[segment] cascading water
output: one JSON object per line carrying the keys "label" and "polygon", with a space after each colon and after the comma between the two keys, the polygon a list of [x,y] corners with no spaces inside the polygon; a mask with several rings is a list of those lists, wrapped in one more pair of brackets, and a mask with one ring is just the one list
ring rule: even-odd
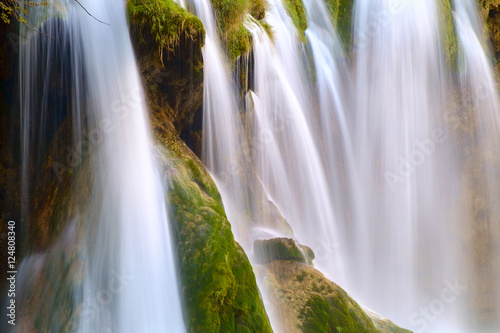
{"label": "cascading water", "polygon": [[[498,298],[494,284],[498,271],[498,251],[490,240],[498,238],[495,207],[498,185],[494,159],[484,156],[496,152],[498,115],[496,91],[487,59],[482,46],[474,2],[456,1],[454,17],[459,39],[462,46],[459,80],[463,96],[471,96],[476,88],[485,87],[489,94],[486,98],[471,97],[472,102],[463,101],[457,108],[455,87],[446,70],[438,24],[448,12],[440,12],[435,2],[407,1],[390,4],[383,1],[357,0],[355,8],[354,43],[357,103],[353,122],[356,178],[361,180],[354,186],[355,232],[361,241],[349,248],[350,268],[346,274],[350,289],[359,300],[399,323],[415,331],[452,332],[483,331],[488,328],[475,326],[474,321],[493,321],[480,317],[495,316]],[[471,108],[479,128],[488,130],[488,134],[480,133],[468,140],[461,139],[456,119],[463,110]],[[469,251],[479,251],[488,256],[487,264],[477,266],[466,264],[479,261]],[[479,221],[478,212],[486,214],[490,227],[484,233]],[[470,183],[482,180],[488,184],[481,191]],[[479,164],[482,169],[483,176],[473,176]],[[442,296],[450,290],[454,292],[451,298]],[[465,120],[466,126],[477,126]]]}
{"label": "cascading water", "polygon": [[[446,105],[446,91],[451,90],[445,70],[438,20],[440,13],[434,1],[405,1],[393,6],[382,0],[372,1],[358,0],[355,4],[354,39],[355,67],[355,91],[356,101],[353,125],[356,161],[354,177],[358,180],[353,192],[356,199],[353,228],[358,241],[350,245],[348,252],[352,264],[347,275],[350,289],[360,301],[409,328],[417,329],[418,319],[412,312],[429,302],[446,286],[445,281],[461,278],[455,268],[457,262],[450,259],[457,246],[449,233],[460,213],[458,202],[460,174],[457,157],[454,153],[448,127],[444,120]],[[435,321],[448,320],[449,312]]]}
{"label": "cascading water", "polygon": [[204,90],[203,113],[203,162],[214,178],[220,191],[228,218],[231,222],[236,239],[241,242],[246,231],[246,219],[245,207],[248,202],[246,191],[243,184],[242,173],[241,146],[242,129],[236,93],[229,76],[226,60],[222,53],[212,6],[208,0],[192,0],[195,13],[202,22],[206,31],[205,45],[202,52],[204,61]]}
{"label": "cascading water", "polygon": [[[307,13],[309,25],[305,32],[307,39],[307,46],[312,56],[310,61],[313,68],[315,87],[313,91],[319,112],[318,125],[312,128],[319,127],[317,132],[321,133],[318,143],[320,151],[325,151],[326,175],[329,181],[336,216],[342,221],[350,220],[352,198],[350,182],[355,181],[352,176],[350,167],[353,163],[351,136],[348,120],[346,116],[347,111],[351,109],[351,101],[352,81],[349,71],[350,65],[344,54],[341,44],[324,2],[323,1],[305,0],[304,3]],[[342,223],[337,223],[337,228],[341,227]]]}
{"label": "cascading water", "polygon": [[[29,280],[41,275],[40,268],[60,262],[68,248],[77,248],[78,238],[83,242],[82,249],[77,251],[84,262],[82,281],[60,285],[54,292],[56,298],[68,287],[75,309],[80,307],[81,313],[72,317],[72,330],[80,332],[181,332],[185,331],[163,186],[152,149],[152,141],[137,67],[129,36],[123,0],[102,1],[82,0],[81,4],[91,13],[110,25],[100,24],[73,1],[55,2],[46,9],[40,8],[32,12],[33,22],[38,22],[41,30],[55,39],[35,34],[22,45],[20,55],[22,116],[24,120],[24,165],[28,164],[31,153],[29,120],[40,110],[46,110],[51,104],[51,96],[45,92],[62,78],[49,73],[59,67],[51,65],[55,60],[67,65],[64,69],[70,87],[67,108],[72,111],[74,142],[82,143],[82,128],[87,130],[89,148],[77,143],[72,152],[78,154],[81,162],[71,166],[74,175],[88,166],[89,197],[83,206],[82,184],[75,183],[71,201],[77,203],[76,215],[59,243],[45,256],[27,260],[19,274]],[[40,319],[44,306],[33,306],[39,313],[23,313],[20,318],[36,321],[39,331],[62,331],[69,328],[58,318]],[[46,315],[51,317],[61,313],[57,308],[66,305],[47,299],[45,305],[53,310]],[[46,74],[41,86],[39,76]],[[74,241],[64,240],[71,234]],[[26,294],[25,302],[33,302]],[[84,234],[73,235],[82,229]]]}
{"label": "cascading water", "polygon": [[323,246],[331,246],[338,243],[335,238],[337,234],[331,196],[323,164],[312,132],[314,115],[311,100],[308,94],[309,89],[296,31],[281,2],[270,0],[266,20],[273,28],[275,35],[275,46],[271,41],[267,34],[258,24],[251,22],[246,24],[253,37],[254,75],[255,86],[252,95],[254,124],[253,135],[258,138],[263,137],[267,138],[254,152],[253,158],[254,168],[264,189],[293,229],[296,238],[317,252],[316,263],[332,276],[341,276],[341,265],[339,252],[335,251],[325,256],[319,255],[326,250]]}

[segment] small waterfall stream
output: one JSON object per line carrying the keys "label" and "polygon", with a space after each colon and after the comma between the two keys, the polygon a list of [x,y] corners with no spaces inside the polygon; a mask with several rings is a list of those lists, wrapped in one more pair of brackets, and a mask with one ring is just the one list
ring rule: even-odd
{"label": "small waterfall stream", "polygon": [[[68,255],[83,242],[80,257],[84,260],[82,282],[68,282],[70,297],[65,300],[82,311],[73,321],[72,332],[181,332],[185,330],[166,204],[165,191],[152,148],[152,140],[141,83],[128,31],[124,2],[119,0],[100,1],[82,0],[81,4],[91,13],[108,24],[100,24],[72,1],[54,2],[51,6],[33,11],[33,22],[38,22],[42,31],[55,38],[50,38],[25,31],[31,37],[20,49],[22,116],[24,120],[24,165],[29,165],[30,152],[37,148],[29,145],[38,139],[31,136],[29,119],[38,119],[36,113],[56,107],[47,91],[64,78],[70,78],[62,84],[70,85],[67,107],[72,113],[75,146],[68,151],[79,156],[81,162],[71,165],[73,176],[88,166],[88,184],[75,184],[70,202],[76,202],[75,220],[69,224],[68,233],[74,236],[63,235],[66,248],[59,244],[45,256],[32,261],[29,257],[18,274],[28,280],[40,274],[40,260],[46,260],[45,265],[58,265],[66,250]],[[46,299],[46,306],[52,309],[50,316],[56,316],[58,307],[69,307],[61,301],[57,302],[57,293],[65,292],[62,285],[56,292],[56,300]],[[55,326],[58,321],[55,317],[50,326],[37,327],[41,331],[61,331],[69,329]],[[83,133],[87,133],[90,147],[81,147]],[[84,199],[84,187],[89,189],[89,198]],[[58,64],[65,65],[64,71],[58,70]],[[30,301],[30,295],[24,295],[26,302]],[[86,200],[88,205],[78,204]],[[32,268],[30,263],[38,264]]]}
{"label": "small waterfall stream", "polygon": [[350,244],[348,254],[353,264],[348,275],[354,296],[380,313],[409,328],[408,317],[429,297],[443,288],[444,280],[458,278],[450,252],[456,247],[448,237],[455,218],[459,216],[460,171],[458,158],[453,154],[453,141],[443,117],[448,93],[452,88],[447,76],[438,23],[439,9],[433,1],[406,1],[393,8],[384,1],[357,0],[355,10],[354,26],[355,78],[355,107],[353,124],[355,155],[354,175],[358,180],[354,189],[355,203],[355,219],[351,225],[359,240]]}
{"label": "small waterfall stream", "polygon": [[[256,150],[253,159],[254,167],[265,190],[293,229],[296,239],[308,245],[319,254],[322,250],[321,246],[338,243],[335,238],[338,233],[335,229],[336,225],[331,196],[325,170],[313,134],[313,110],[303,62],[301,58],[301,47],[296,38],[296,32],[280,1],[270,1],[266,20],[274,27],[276,41],[274,46],[264,30],[255,23],[248,23],[248,27],[253,36],[254,74],[255,87],[252,93],[254,120],[254,134],[257,138],[266,136],[267,140]],[[325,270],[332,276],[341,276],[341,265],[339,253],[335,252],[324,258],[318,256],[316,261],[319,266],[325,266]]]}

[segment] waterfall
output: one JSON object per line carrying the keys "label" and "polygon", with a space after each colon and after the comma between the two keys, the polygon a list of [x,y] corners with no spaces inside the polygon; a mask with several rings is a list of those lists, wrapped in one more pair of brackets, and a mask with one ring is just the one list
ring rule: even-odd
{"label": "waterfall", "polygon": [[253,119],[253,136],[257,138],[265,138],[253,154],[253,165],[260,181],[268,196],[291,226],[298,241],[308,245],[317,253],[316,264],[332,277],[341,278],[342,267],[339,250],[330,251],[333,245],[337,244],[336,217],[332,208],[333,201],[328,184],[326,173],[314,133],[316,129],[314,110],[302,54],[302,45],[297,38],[297,32],[280,1],[269,1],[269,8],[265,20],[273,27],[275,35],[274,46],[267,34],[258,24],[251,22],[246,24],[253,37],[254,77],[254,89],[252,93]]}
{"label": "waterfall", "polygon": [[[354,69],[356,105],[352,123],[355,151],[355,177],[359,180],[353,190],[356,199],[355,206],[354,232],[360,239],[350,247],[351,270],[347,274],[353,292],[362,302],[406,327],[416,329],[412,312],[431,301],[433,296],[445,287],[444,281],[460,278],[456,270],[456,261],[450,260],[457,245],[449,233],[462,210],[458,202],[460,190],[460,172],[449,128],[444,119],[447,94],[452,89],[446,72],[438,22],[439,9],[433,1],[405,1],[393,6],[382,0],[371,1],[357,0],[355,6],[353,50],[356,64]],[[448,311],[438,322],[450,315]]]}
{"label": "waterfall", "polygon": [[[343,221],[351,219],[352,211],[351,207],[352,203],[351,182],[356,181],[352,176],[352,170],[348,167],[353,165],[352,136],[348,116],[349,111],[352,107],[352,80],[350,74],[350,63],[342,50],[342,46],[331,18],[328,13],[328,9],[323,1],[304,0],[304,4],[307,12],[309,25],[305,32],[307,39],[307,46],[312,54],[311,63],[315,86],[313,91],[319,112],[318,126],[312,131],[320,133],[318,143],[325,155],[326,175],[329,181],[329,187],[332,193],[333,205],[337,219]],[[342,223],[336,223],[341,229]]]}
{"label": "waterfall", "polygon": [[242,241],[246,228],[246,219],[245,208],[248,202],[241,170],[243,166],[241,151],[242,151],[242,128],[238,102],[235,88],[230,76],[228,64],[221,47],[213,10],[209,0],[192,0],[195,14],[202,22],[206,31],[205,45],[202,51],[204,62],[204,81],[202,159],[215,181],[222,196],[226,213],[232,224],[233,233],[238,241]]}
{"label": "waterfall", "polygon": [[[72,331],[85,332],[185,332],[174,256],[167,214],[165,191],[152,147],[152,140],[141,83],[128,31],[124,2],[119,0],[98,1],[82,0],[81,4],[94,16],[106,23],[100,23],[72,1],[58,1],[46,8],[32,9],[32,26],[39,26],[48,37],[29,31],[22,31],[22,35],[29,36],[20,48],[21,109],[23,122],[23,165],[28,165],[37,148],[31,144],[41,139],[29,133],[35,124],[30,124],[30,119],[45,119],[53,107],[71,111],[74,147],[69,148],[69,155],[75,155],[74,164],[68,166],[74,176],[85,169],[89,170],[85,183],[78,183],[75,178],[70,202],[76,202],[74,221],[68,222],[68,230],[46,256],[26,260],[19,274],[28,279],[44,259],[44,266],[56,264],[75,249],[85,264],[81,283],[54,284],[56,296],[69,287],[71,296],[65,302],[73,302],[74,310],[80,308],[80,316],[72,316]],[[49,317],[61,312],[56,307],[68,306],[47,297],[44,306],[32,306],[40,312],[46,307],[53,307]],[[54,318],[49,327],[43,327],[44,318],[39,331],[63,331],[63,323]],[[61,107],[53,103],[54,93],[67,93],[60,100],[65,101]],[[39,313],[23,313],[25,319],[35,320]],[[83,188],[88,188],[87,204],[83,204],[84,199]],[[57,91],[57,87],[65,87],[64,91]],[[78,248],[81,240],[83,248]]]}

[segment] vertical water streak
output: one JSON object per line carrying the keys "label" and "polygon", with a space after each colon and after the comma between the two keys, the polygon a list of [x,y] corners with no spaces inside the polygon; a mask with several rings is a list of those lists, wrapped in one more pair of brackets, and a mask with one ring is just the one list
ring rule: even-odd
{"label": "vertical water streak", "polygon": [[246,237],[248,217],[246,210],[248,202],[246,189],[243,184],[242,142],[243,132],[235,88],[230,78],[227,60],[221,48],[217,27],[212,6],[208,0],[192,0],[195,14],[202,22],[206,32],[205,45],[202,51],[204,62],[204,81],[202,159],[215,181],[221,194],[228,218],[232,225],[233,232],[236,238],[247,249]]}
{"label": "vertical water streak", "polygon": [[[418,319],[418,309],[429,304],[445,286],[445,281],[464,277],[458,275],[455,253],[458,247],[454,232],[461,212],[459,203],[460,183],[459,162],[453,151],[452,133],[444,119],[446,108],[446,93],[450,87],[446,74],[439,25],[439,11],[434,1],[411,0],[393,3],[381,0],[356,0],[354,14],[355,104],[353,143],[356,159],[355,176],[358,180],[354,189],[356,217],[353,227],[358,240],[348,251],[350,264],[347,277],[352,283],[354,296],[366,305],[385,316],[410,329],[421,329]],[[428,325],[436,327],[443,322],[453,322],[455,313],[451,310]],[[447,330],[455,330],[452,326],[445,326]]]}
{"label": "vertical water streak", "polygon": [[270,1],[266,20],[273,28],[275,41],[274,46],[267,33],[256,23],[248,21],[247,26],[253,37],[254,75],[253,116],[253,136],[264,138],[253,156],[254,168],[265,191],[291,226],[297,239],[312,248],[316,254],[315,264],[322,269],[330,278],[341,279],[342,267],[337,242],[336,218],[333,209],[333,202],[324,167],[313,133],[315,114],[309,93],[310,89],[302,56],[302,45],[298,40],[297,32],[280,1]]}
{"label": "vertical water streak", "polygon": [[[42,75],[44,64],[39,60],[52,57],[65,59],[71,72],[71,88],[63,98],[71,99],[66,108],[72,111],[74,146],[69,148],[69,154],[76,154],[79,158],[70,168],[75,175],[86,165],[90,166],[90,172],[85,180],[91,192],[87,205],[78,207],[75,219],[80,222],[76,230],[84,230],[74,239],[82,241],[85,270],[81,284],[72,285],[74,308],[81,307],[80,316],[73,317],[73,330],[80,332],[179,332],[185,331],[163,186],[152,149],[152,141],[140,79],[128,32],[124,4],[121,0],[99,1],[88,0],[80,2],[91,14],[110,24],[100,24],[72,1],[58,1],[49,6],[49,12],[33,10],[33,23],[40,24],[40,29],[54,37],[56,42],[38,34],[21,46],[21,90],[22,112],[26,122],[44,108],[52,106],[52,100],[34,95],[36,91],[45,91],[49,82],[59,82],[60,77],[49,78],[39,87],[40,80],[33,80],[33,76]],[[76,184],[70,201],[78,206],[84,195]],[[60,49],[41,47],[51,43],[63,43]],[[32,147],[25,147],[26,159],[32,155]],[[82,149],[82,138],[85,134],[87,147]],[[63,292],[57,289],[68,287],[55,285],[55,294]],[[47,303],[47,306],[62,307],[68,305]],[[56,265],[51,261],[45,260],[44,265]],[[54,250],[62,251],[57,245]],[[41,113],[42,120],[47,116]]]}
{"label": "vertical water streak", "polygon": [[[347,243],[356,241],[357,237],[351,231],[349,225],[354,218],[352,188],[358,180],[353,176],[354,160],[352,142],[352,131],[349,116],[352,112],[353,103],[351,69],[350,62],[344,54],[342,46],[326,5],[323,1],[304,0],[309,25],[305,32],[307,39],[307,47],[312,56],[307,59],[311,62],[312,73],[311,78],[315,86],[312,90],[315,97],[313,106],[319,109],[319,118],[312,126],[313,132],[320,133],[317,143],[318,149],[322,154],[329,186],[332,196],[334,212],[337,220],[338,242],[338,247],[345,249]],[[346,282],[338,276],[334,279],[344,287],[348,287]],[[328,245],[336,251],[341,249]]]}

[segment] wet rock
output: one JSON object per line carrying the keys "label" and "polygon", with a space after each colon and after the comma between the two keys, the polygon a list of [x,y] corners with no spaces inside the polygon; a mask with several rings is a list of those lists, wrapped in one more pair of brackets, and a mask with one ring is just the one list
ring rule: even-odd
{"label": "wet rock", "polygon": [[315,256],[312,250],[306,246],[298,244],[291,238],[272,238],[274,239],[260,240],[256,240],[253,245],[254,252],[259,262],[264,264],[272,262],[274,260],[285,260],[311,264]]}

